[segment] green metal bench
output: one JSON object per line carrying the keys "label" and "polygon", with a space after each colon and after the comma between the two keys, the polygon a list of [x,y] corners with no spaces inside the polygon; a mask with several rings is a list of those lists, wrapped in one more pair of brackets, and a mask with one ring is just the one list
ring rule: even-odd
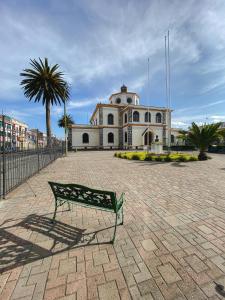
{"label": "green metal bench", "polygon": [[[55,198],[55,209],[53,218],[52,222],[54,222],[56,216],[57,208],[67,202],[70,211],[70,203],[73,203],[79,205],[111,212],[113,212],[116,214],[113,238],[111,242],[114,243],[116,233],[117,225],[122,225],[123,223],[123,212],[124,194],[123,192],[118,200],[116,197],[116,193],[109,191],[104,191],[100,190],[92,189],[88,187],[76,184],[65,184],[53,182],[49,182]],[[118,224],[118,220],[122,221]]]}

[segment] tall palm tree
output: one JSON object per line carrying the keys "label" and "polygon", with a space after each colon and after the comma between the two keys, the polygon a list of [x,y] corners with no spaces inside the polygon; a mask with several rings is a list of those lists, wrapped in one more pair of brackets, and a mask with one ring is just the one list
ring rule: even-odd
{"label": "tall palm tree", "polygon": [[220,130],[221,123],[209,124],[205,124],[201,126],[198,126],[197,124],[193,122],[191,128],[189,129],[188,138],[190,140],[192,144],[196,146],[199,150],[200,151],[198,156],[199,160],[206,160],[207,158],[206,152],[210,144],[214,143],[215,142],[219,139],[221,135]]}
{"label": "tall palm tree", "polygon": [[24,91],[24,95],[30,100],[34,99],[34,102],[38,102],[42,101],[42,103],[45,107],[46,111],[46,126],[48,146],[51,144],[51,130],[50,111],[51,105],[55,105],[63,103],[69,99],[69,88],[67,82],[64,80],[62,72],[58,71],[59,65],[57,64],[50,66],[46,57],[43,61],[39,57],[39,61],[32,59],[30,61],[31,69],[25,69],[20,75],[25,78],[21,82],[22,87]]}
{"label": "tall palm tree", "polygon": [[65,124],[67,128],[68,126],[74,124],[74,122],[72,116],[69,114],[67,114],[64,118],[64,114],[58,121],[58,126],[62,128],[65,128]]}

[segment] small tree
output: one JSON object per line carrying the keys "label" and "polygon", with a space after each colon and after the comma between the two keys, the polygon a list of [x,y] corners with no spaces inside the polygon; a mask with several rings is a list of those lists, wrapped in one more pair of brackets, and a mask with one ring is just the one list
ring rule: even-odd
{"label": "small tree", "polygon": [[67,128],[68,126],[74,124],[74,122],[72,116],[68,114],[68,115],[63,116],[65,115],[63,115],[58,121],[58,126],[62,128],[65,128],[65,123]]}
{"label": "small tree", "polygon": [[188,139],[192,144],[198,148],[200,152],[199,151],[198,159],[201,160],[207,160],[207,157],[206,152],[210,144],[211,144],[217,141],[221,136],[220,129],[221,123],[210,124],[206,124],[199,126],[195,123],[193,122],[188,134]]}

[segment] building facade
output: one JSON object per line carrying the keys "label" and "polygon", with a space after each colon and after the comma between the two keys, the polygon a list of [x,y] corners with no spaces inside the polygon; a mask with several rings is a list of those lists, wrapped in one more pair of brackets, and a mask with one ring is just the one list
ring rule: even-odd
{"label": "building facade", "polygon": [[0,115],[0,150],[3,146],[3,141],[5,137],[5,150],[8,151],[35,149],[38,147],[41,148],[47,146],[47,138],[46,134],[36,129],[29,129],[27,124],[23,122],[9,116],[4,115],[4,127],[3,124],[3,115]]}
{"label": "building facade", "polygon": [[167,144],[170,137],[169,133],[169,128],[171,128],[171,111],[163,107],[156,107],[140,105],[140,99],[137,93],[131,92],[128,91],[126,86],[122,85],[120,92],[113,94],[109,97],[109,103],[107,104],[98,103],[90,119],[90,125],[72,125],[69,131],[69,141],[72,145],[72,149],[142,149],[146,146],[150,147],[154,143],[165,145]]}

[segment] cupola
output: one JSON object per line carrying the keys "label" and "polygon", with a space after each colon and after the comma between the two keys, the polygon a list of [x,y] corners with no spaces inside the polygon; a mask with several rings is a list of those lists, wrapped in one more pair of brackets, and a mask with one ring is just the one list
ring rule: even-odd
{"label": "cupola", "polygon": [[124,84],[121,88],[121,93],[127,93],[127,88]]}

